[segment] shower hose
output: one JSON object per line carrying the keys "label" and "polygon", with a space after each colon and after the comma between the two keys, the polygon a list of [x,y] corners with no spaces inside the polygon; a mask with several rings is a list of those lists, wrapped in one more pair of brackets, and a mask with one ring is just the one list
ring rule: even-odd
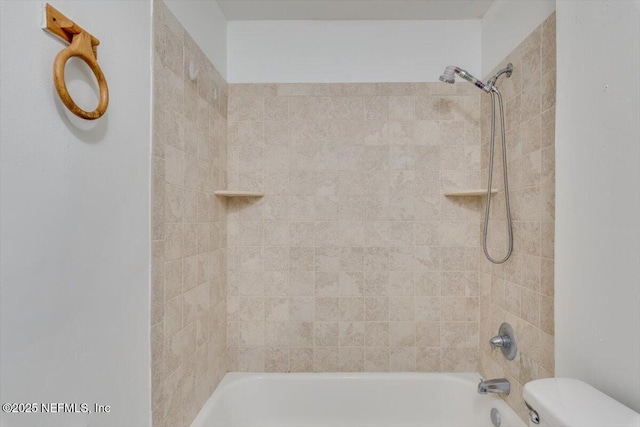
{"label": "shower hose", "polygon": [[[491,113],[491,127],[490,150],[488,177],[488,183],[486,199],[485,214],[483,230],[483,250],[486,257],[489,261],[495,264],[501,264],[507,261],[512,254],[513,246],[513,235],[508,183],[507,161],[506,154],[505,122],[502,96],[498,89],[494,86],[490,92],[492,104]],[[507,253],[502,259],[496,259],[491,257],[488,250],[487,240],[489,219],[491,204],[491,195],[493,176],[493,168],[495,145],[496,97],[498,102],[501,126],[503,175],[505,198],[505,204],[507,220],[507,229],[509,241]]]}

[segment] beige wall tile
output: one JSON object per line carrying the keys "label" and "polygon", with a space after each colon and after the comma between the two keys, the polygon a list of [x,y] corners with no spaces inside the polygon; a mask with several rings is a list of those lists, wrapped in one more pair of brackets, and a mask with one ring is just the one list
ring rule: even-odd
{"label": "beige wall tile", "polygon": [[388,346],[382,347],[365,347],[364,366],[365,371],[370,372],[386,372],[390,370],[390,350]]}
{"label": "beige wall tile", "polygon": [[339,327],[340,342],[340,346],[358,346],[360,347],[364,345],[365,322],[340,322]]}
{"label": "beige wall tile", "polygon": [[264,347],[240,347],[238,350],[238,371],[243,372],[263,372],[265,363],[265,354]]}
{"label": "beige wall tile", "polygon": [[265,368],[266,372],[289,372],[290,368],[290,352],[289,348],[267,347],[265,350]]}
{"label": "beige wall tile", "polygon": [[291,348],[290,353],[291,372],[312,372],[314,364],[314,352],[312,348]]}
{"label": "beige wall tile", "polygon": [[337,347],[339,343],[339,327],[338,322],[315,322],[315,345],[318,347]]}
{"label": "beige wall tile", "polygon": [[340,348],[340,371],[345,372],[359,372],[364,371],[364,347],[349,347],[345,346]]}
{"label": "beige wall tile", "polygon": [[396,372],[414,372],[416,369],[416,356],[415,347],[391,347],[389,356],[390,370]]}
{"label": "beige wall tile", "polygon": [[315,372],[335,372],[339,371],[339,347],[316,347],[314,353],[314,368]]}

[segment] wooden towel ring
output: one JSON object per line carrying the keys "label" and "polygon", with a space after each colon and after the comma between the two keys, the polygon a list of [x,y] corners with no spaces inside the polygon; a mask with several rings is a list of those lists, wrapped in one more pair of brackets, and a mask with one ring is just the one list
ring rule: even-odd
{"label": "wooden towel ring", "polygon": [[[53,72],[54,84],[62,102],[74,114],[84,119],[93,120],[100,118],[106,112],[109,101],[109,93],[106,79],[97,61],[92,44],[92,36],[82,30],[79,34],[74,34],[70,45],[64,49],[56,56],[53,67]],[[74,101],[68,91],[64,77],[66,62],[73,57],[77,57],[83,60],[92,70],[97,80],[100,92],[99,103],[95,110],[88,112],[80,108]]]}

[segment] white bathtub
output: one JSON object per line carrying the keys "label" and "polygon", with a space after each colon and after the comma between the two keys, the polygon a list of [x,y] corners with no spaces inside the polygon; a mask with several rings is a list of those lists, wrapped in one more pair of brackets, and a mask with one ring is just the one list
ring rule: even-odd
{"label": "white bathtub", "polygon": [[428,427],[491,427],[490,410],[496,407],[500,413],[503,427],[527,427],[503,400],[493,395],[479,395],[476,390],[480,375],[476,374],[396,373],[312,374],[252,374],[228,373],[192,423],[191,427],[253,427],[257,426],[274,427],[347,426]]}

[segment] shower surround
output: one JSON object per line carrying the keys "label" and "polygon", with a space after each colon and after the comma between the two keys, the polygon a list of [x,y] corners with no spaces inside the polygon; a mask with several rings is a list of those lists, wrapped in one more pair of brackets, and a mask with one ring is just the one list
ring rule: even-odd
{"label": "shower surround", "polygon": [[280,84],[230,85],[228,173],[229,188],[266,192],[263,199],[235,199],[228,204],[228,344],[232,370],[281,372],[376,371],[477,372],[479,364],[479,287],[478,282],[480,198],[446,198],[441,195],[445,190],[481,188],[480,101],[478,90],[468,84],[373,84]]}
{"label": "shower surround", "polygon": [[[487,377],[508,377],[513,389],[506,401],[526,420],[520,401],[524,382],[553,375],[553,263],[555,70],[555,18],[553,14],[497,67],[513,62],[514,74],[498,83],[506,101],[507,146],[515,241],[513,257],[500,267],[486,262],[480,245],[484,197],[444,197],[443,192],[486,187],[489,128],[489,97],[468,83],[234,84],[229,87],[162,1],[154,2],[154,80],[152,216],[152,389],[153,425],[189,425],[226,372],[354,372],[359,371],[480,372]],[[491,253],[498,257],[505,249],[504,198],[500,173],[495,175],[495,194],[489,231]],[[489,348],[488,341],[503,320],[513,324],[521,348],[514,362],[504,362],[500,352]],[[223,189],[265,192],[264,198],[216,198],[213,193]],[[199,72],[195,80],[188,78],[191,61]],[[498,150],[495,169],[502,167]]]}
{"label": "shower surround", "polygon": [[[226,83],[186,31],[160,0],[154,3],[153,123],[152,164],[152,299],[151,303],[152,383],[152,421],[154,426],[188,426],[226,372],[226,211],[223,203],[214,196],[214,190],[224,188],[226,177],[226,141],[227,87]],[[197,79],[191,80],[189,76],[190,62],[197,68]]]}

